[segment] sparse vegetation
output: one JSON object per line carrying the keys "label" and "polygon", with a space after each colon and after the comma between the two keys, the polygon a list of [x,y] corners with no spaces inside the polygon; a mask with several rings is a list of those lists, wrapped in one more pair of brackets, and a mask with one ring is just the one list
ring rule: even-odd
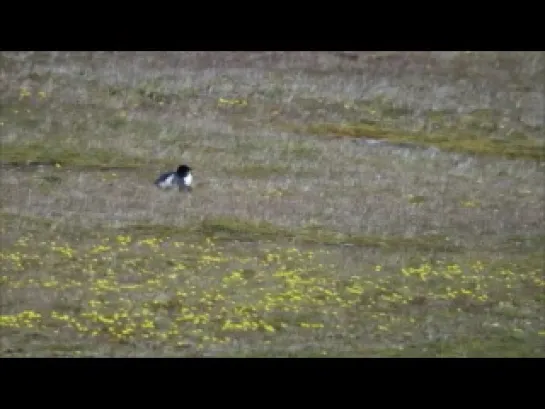
{"label": "sparse vegetation", "polygon": [[[0,352],[1,356],[541,356],[545,355],[544,169],[545,53],[386,52],[334,53],[117,53],[0,53],[0,116],[2,183],[0,222],[2,233],[0,288]],[[196,185],[191,195],[158,191],[151,183],[158,172],[185,162],[192,164]]]}

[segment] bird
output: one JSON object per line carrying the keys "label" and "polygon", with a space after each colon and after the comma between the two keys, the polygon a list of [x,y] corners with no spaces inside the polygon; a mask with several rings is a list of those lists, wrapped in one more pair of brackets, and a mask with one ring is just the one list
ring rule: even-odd
{"label": "bird", "polygon": [[163,173],[155,180],[154,184],[158,187],[163,189],[167,189],[172,188],[177,186],[181,192],[183,190],[190,192],[192,191],[193,176],[192,175],[192,168],[184,164],[178,167],[176,171]]}

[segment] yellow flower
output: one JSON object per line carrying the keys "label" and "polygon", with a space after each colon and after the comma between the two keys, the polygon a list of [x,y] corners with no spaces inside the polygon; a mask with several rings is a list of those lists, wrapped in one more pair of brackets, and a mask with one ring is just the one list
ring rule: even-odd
{"label": "yellow flower", "polygon": [[22,89],[21,87],[20,94],[20,99],[22,99],[22,98],[30,96],[31,94],[28,90],[28,89],[23,87]]}

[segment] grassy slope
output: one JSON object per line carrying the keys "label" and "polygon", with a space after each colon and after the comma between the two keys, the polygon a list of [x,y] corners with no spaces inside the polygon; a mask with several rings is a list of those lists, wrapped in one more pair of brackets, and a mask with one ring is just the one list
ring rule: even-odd
{"label": "grassy slope", "polygon": [[[0,54],[2,151],[2,251],[0,349],[3,356],[53,355],[162,356],[544,356],[544,288],[544,119],[544,53],[358,53],[356,59],[330,53],[4,53]],[[159,192],[150,184],[157,172],[186,161],[194,167],[197,185],[192,195]]]}

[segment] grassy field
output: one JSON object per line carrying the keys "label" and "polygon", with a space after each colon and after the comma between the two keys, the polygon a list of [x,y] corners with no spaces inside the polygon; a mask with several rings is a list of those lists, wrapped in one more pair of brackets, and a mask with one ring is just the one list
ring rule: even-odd
{"label": "grassy field", "polygon": [[[545,52],[292,52],[18,53],[0,52],[1,211],[0,356],[62,356],[391,357],[545,356],[545,180]],[[192,194],[160,191],[151,184],[159,172],[176,168],[182,162],[194,167],[195,186]]]}

